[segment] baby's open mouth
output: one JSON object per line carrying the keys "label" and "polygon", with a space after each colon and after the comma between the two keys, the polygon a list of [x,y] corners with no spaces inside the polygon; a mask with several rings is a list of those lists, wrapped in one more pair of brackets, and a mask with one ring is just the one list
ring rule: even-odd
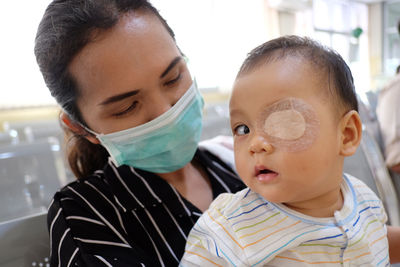
{"label": "baby's open mouth", "polygon": [[256,176],[260,174],[263,174],[276,173],[276,172],[261,165],[259,165],[255,167],[255,174]]}
{"label": "baby's open mouth", "polygon": [[274,173],[274,172],[268,169],[262,169],[264,170],[260,170],[259,173],[259,174]]}
{"label": "baby's open mouth", "polygon": [[278,174],[278,173],[274,171],[263,166],[256,166],[255,169],[255,175],[258,180],[263,182],[267,182],[273,180]]}

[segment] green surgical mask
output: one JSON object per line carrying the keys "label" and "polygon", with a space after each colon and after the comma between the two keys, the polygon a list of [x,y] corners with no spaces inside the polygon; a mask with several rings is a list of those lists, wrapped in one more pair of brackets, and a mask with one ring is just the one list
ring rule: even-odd
{"label": "green surgical mask", "polygon": [[196,83],[194,82],[184,95],[180,98],[176,104],[163,114],[151,121],[142,125],[121,131],[108,134],[99,134],[87,129],[97,137],[110,154],[112,160],[116,166],[127,165],[140,169],[155,173],[163,173],[172,172],[181,168],[191,161],[196,151],[200,137],[202,128],[202,109],[204,105],[204,101],[198,90]]}

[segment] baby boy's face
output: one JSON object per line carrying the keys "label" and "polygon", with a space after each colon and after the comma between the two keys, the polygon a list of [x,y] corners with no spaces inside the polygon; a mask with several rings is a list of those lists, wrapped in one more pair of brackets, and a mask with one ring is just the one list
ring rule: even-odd
{"label": "baby boy's face", "polygon": [[230,116],[231,126],[234,137],[234,146],[236,166],[239,174],[245,183],[252,189],[271,202],[293,204],[309,201],[340,188],[342,169],[339,156],[340,132],[333,106],[328,97],[327,90],[328,82],[316,68],[304,59],[290,57],[271,62],[239,77],[235,82],[230,103]]}

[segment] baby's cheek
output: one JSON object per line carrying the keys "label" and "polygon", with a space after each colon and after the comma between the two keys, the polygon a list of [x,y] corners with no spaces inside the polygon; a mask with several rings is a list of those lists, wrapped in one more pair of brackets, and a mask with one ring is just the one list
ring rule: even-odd
{"label": "baby's cheek", "polygon": [[235,164],[236,170],[240,178],[246,183],[246,181],[251,178],[249,178],[251,174],[251,162],[250,157],[246,156],[248,154],[238,151],[235,150]]}
{"label": "baby's cheek", "polygon": [[247,186],[251,186],[252,185],[248,183],[251,181],[251,176],[249,171],[239,165],[236,166],[237,172],[240,178]]}

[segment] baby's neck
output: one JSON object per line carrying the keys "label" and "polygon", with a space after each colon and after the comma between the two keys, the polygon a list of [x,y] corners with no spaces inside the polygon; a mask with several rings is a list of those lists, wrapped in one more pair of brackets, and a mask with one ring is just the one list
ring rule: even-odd
{"label": "baby's neck", "polygon": [[300,202],[293,203],[283,203],[289,208],[306,215],[314,217],[333,217],[335,210],[340,210],[343,206],[344,200],[340,188],[337,188],[323,195],[316,198]]}

